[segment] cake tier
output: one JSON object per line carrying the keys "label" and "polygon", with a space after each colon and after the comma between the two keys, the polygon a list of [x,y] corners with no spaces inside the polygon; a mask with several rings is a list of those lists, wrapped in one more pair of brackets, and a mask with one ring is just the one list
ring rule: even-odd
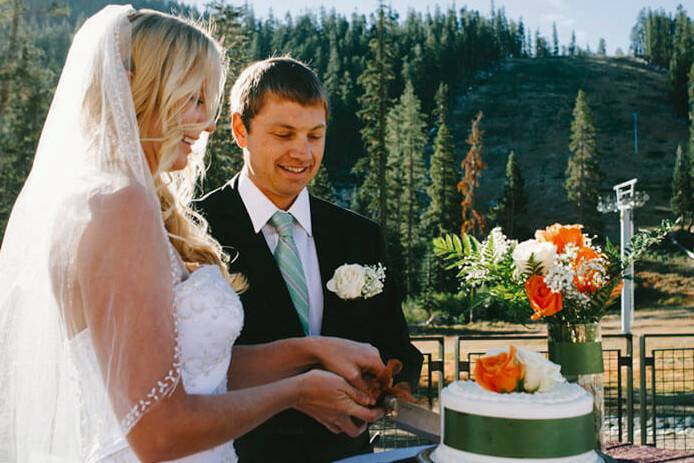
{"label": "cake tier", "polygon": [[478,384],[469,381],[453,383],[444,389],[441,400],[442,414],[442,441],[431,457],[437,463],[469,462],[484,463],[540,462],[545,463],[595,463],[603,461],[591,448],[594,440],[592,415],[593,405],[592,396],[576,384],[560,384],[548,392],[531,394],[523,393],[499,394],[482,389]]}

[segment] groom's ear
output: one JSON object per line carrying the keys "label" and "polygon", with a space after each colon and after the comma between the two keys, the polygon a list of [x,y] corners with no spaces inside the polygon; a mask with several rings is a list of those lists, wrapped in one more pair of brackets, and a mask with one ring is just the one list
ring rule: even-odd
{"label": "groom's ear", "polygon": [[233,113],[231,123],[232,132],[234,139],[239,147],[243,149],[247,147],[248,143],[247,136],[247,131],[242,119],[240,113]]}

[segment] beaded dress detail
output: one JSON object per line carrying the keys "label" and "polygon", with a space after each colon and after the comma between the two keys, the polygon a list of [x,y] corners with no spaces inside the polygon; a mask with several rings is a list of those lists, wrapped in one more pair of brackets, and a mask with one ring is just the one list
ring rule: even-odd
{"label": "beaded dress detail", "polygon": [[[180,378],[185,391],[190,394],[221,394],[227,392],[227,371],[230,364],[233,344],[239,335],[243,324],[243,311],[240,299],[224,278],[216,265],[204,265],[189,275],[173,246],[169,246],[174,284],[174,312],[177,344],[175,364],[170,376],[174,379]],[[82,432],[83,462],[135,463],[139,461],[122,434],[113,442],[89,442],[89,433]],[[100,397],[82,397],[82,430],[98,427],[123,427],[124,423],[118,424],[104,387],[102,385]],[[92,346],[88,330],[83,330],[70,342],[77,369],[98,369],[97,358]],[[233,463],[238,461],[231,441],[214,448],[179,459],[174,461],[189,463]],[[80,381],[84,378],[98,378],[95,374],[80,375],[78,370],[76,375]],[[99,390],[90,387],[80,388],[87,391]]]}

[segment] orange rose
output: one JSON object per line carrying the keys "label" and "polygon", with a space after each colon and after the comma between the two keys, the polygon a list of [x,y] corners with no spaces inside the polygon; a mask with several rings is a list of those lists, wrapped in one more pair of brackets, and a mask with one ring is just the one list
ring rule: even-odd
{"label": "orange rose", "polygon": [[536,320],[542,317],[550,316],[562,310],[563,306],[561,293],[553,292],[546,284],[542,275],[534,275],[529,278],[525,284],[526,293],[532,308],[535,312],[531,317],[532,320]]}
{"label": "orange rose", "polygon": [[574,279],[574,284],[579,291],[585,293],[594,293],[598,288],[595,281],[595,277],[598,272],[597,270],[589,267],[589,262],[600,257],[601,256],[590,247],[582,247],[578,252],[574,263],[574,267],[576,271],[576,275]]}
{"label": "orange rose", "polygon": [[507,393],[515,391],[519,389],[519,384],[524,376],[525,371],[524,366],[516,357],[516,347],[510,346],[508,353],[503,352],[495,356],[486,356],[478,358],[475,363],[474,376],[477,383],[483,388],[493,392],[503,393]]}
{"label": "orange rose", "polygon": [[583,248],[585,245],[585,238],[582,232],[583,225],[563,225],[556,223],[543,230],[537,230],[535,234],[535,239],[540,242],[546,241],[554,244],[557,248],[557,253],[562,254],[567,244],[573,244],[579,248]]}

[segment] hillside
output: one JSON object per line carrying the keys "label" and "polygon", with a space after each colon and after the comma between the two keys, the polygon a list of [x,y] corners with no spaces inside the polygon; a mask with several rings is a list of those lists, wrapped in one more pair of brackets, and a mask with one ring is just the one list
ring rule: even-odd
{"label": "hillside", "polygon": [[[559,57],[539,59],[514,59],[505,61],[499,68],[485,75],[465,93],[456,96],[452,117],[458,155],[463,157],[468,147],[465,143],[471,120],[479,109],[484,112],[483,123],[485,152],[483,157],[488,166],[482,175],[478,202],[486,212],[487,205],[500,195],[503,186],[506,157],[510,150],[515,150],[524,176],[529,202],[528,226],[533,229],[555,221],[572,222],[573,208],[566,198],[563,182],[569,152],[568,147],[573,107],[578,89],[586,90],[597,131],[602,170],[605,175],[603,194],[613,194],[612,185],[637,176],[639,189],[647,192],[651,198],[645,207],[636,211],[637,226],[652,225],[670,215],[669,202],[672,171],[677,143],[687,144],[688,132],[686,120],[676,117],[669,99],[666,75],[630,58],[579,58]],[[617,214],[610,214],[604,222],[611,237],[618,240],[619,227]],[[638,112],[638,154],[634,154],[632,112]]]}

